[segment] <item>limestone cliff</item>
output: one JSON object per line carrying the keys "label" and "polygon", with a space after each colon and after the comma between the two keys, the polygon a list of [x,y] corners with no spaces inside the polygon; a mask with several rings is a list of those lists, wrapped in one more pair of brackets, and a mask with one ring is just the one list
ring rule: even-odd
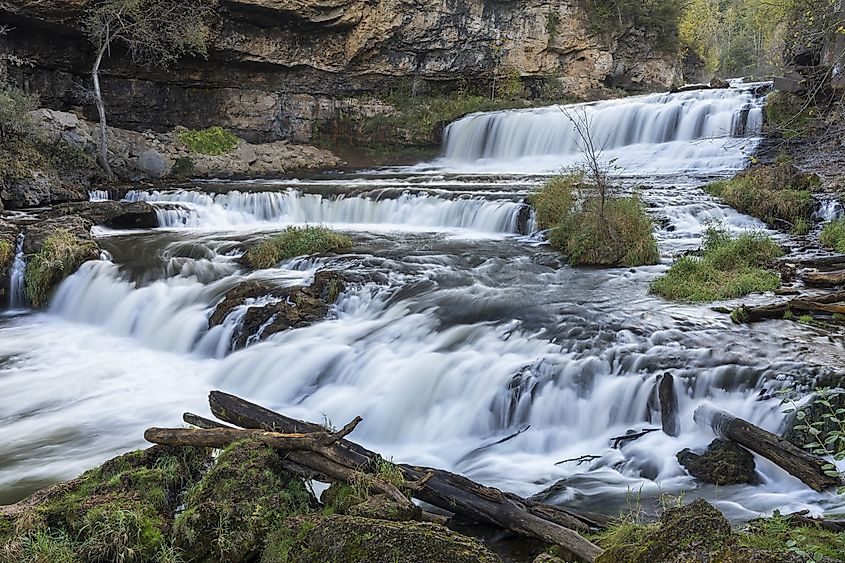
{"label": "limestone cliff", "polygon": [[[338,116],[365,117],[391,110],[377,100],[398,91],[412,95],[445,93],[466,85],[487,92],[493,75],[506,69],[520,77],[526,97],[543,84],[553,84],[561,97],[597,97],[611,87],[637,92],[665,89],[681,80],[678,54],[659,50],[657,31],[632,27],[598,31],[585,0],[222,0],[208,59],[187,59],[170,69],[139,69],[131,65],[115,50],[104,71],[105,98],[115,125],[133,128],[171,129],[175,124],[198,128],[218,123],[253,141],[291,140],[309,142],[315,120],[330,120]],[[76,106],[92,112],[84,95],[92,52],[78,29],[78,18],[90,0],[13,0],[0,3],[0,17],[15,28],[0,43],[1,47],[33,60],[34,67],[17,69],[15,79],[42,94],[43,103],[60,110]]]}

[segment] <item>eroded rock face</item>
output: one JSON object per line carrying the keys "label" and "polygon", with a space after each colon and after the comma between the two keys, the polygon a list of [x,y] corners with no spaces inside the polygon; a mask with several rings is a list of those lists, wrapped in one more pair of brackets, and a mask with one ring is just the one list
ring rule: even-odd
{"label": "eroded rock face", "polygon": [[677,457],[682,466],[684,466],[691,475],[702,481],[719,485],[742,484],[753,484],[759,481],[755,468],[755,462],[751,453],[732,441],[721,439],[714,439],[703,454],[698,454],[687,448],[677,453]]}
{"label": "eroded rock face", "polygon": [[232,345],[234,349],[242,348],[255,341],[260,341],[280,331],[307,326],[325,318],[330,306],[344,288],[342,276],[337,272],[326,271],[317,273],[312,284],[306,287],[281,288],[268,282],[256,281],[246,281],[228,292],[209,318],[209,329],[213,328],[226,322],[227,318],[241,308],[246,308],[239,325],[232,334]]}
{"label": "eroded rock face", "polygon": [[145,202],[122,202],[109,200],[107,201],[69,203],[56,206],[50,210],[49,215],[55,217],[67,216],[71,215],[81,217],[95,224],[117,229],[154,228],[159,226],[156,212],[153,206]]}
{"label": "eroded rock face", "polygon": [[[594,15],[586,4],[576,0],[507,2],[464,0],[446,3],[427,0],[228,0],[221,4],[221,17],[216,25],[208,60],[185,58],[171,70],[145,69],[141,72],[116,50],[104,70],[103,85],[112,123],[123,127],[167,130],[178,124],[198,128],[218,123],[253,141],[293,140],[307,143],[316,121],[391,112],[392,108],[373,98],[390,91],[411,95],[454,91],[463,81],[486,91],[495,69],[517,72],[527,93],[540,83],[554,84],[562,96],[601,96],[609,86],[636,92],[664,90],[681,80],[681,65],[677,54],[657,48],[660,31],[635,28],[629,24],[595,34]],[[48,106],[65,109],[79,104],[91,118],[94,109],[76,93],[87,81],[92,52],[78,28],[77,17],[87,3],[81,0],[18,0],[11,3],[18,11],[7,15],[14,30],[0,41],[0,46],[35,61],[35,67],[16,70],[19,79],[39,91]]]}

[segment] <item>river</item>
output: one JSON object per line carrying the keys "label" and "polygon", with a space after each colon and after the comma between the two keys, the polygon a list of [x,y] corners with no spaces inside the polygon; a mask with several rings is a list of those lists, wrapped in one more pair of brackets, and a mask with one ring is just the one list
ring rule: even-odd
{"label": "river", "polygon": [[[731,89],[646,96],[564,108],[587,116],[620,185],[638,192],[656,220],[662,264],[631,269],[572,268],[545,245],[524,208],[524,198],[557,171],[580,158],[567,114],[557,107],[472,114],[447,127],[442,156],[417,166],[333,171],[292,178],[202,182],[158,192],[132,191],[126,199],[153,202],[163,227],[140,231],[95,230],[104,252],[62,283],[46,311],[34,312],[16,306],[0,318],[0,503],[15,501],[43,485],[73,476],[127,450],[144,446],[143,431],[148,426],[180,425],[182,411],[207,412],[206,395],[213,388],[237,394],[293,416],[341,426],[357,415],[364,418],[352,438],[390,458],[454,470],[486,484],[529,496],[563,479],[556,501],[614,514],[638,502],[651,508],[663,494],[705,497],[733,519],[746,519],[777,509],[823,511],[842,504],[832,495],[815,493],[765,460],[756,459],[763,482],[753,486],[703,487],[687,475],[674,458],[679,449],[704,447],[714,437],[694,424],[691,412],[707,401],[776,432],[784,422],[783,407],[772,392],[792,381],[806,382],[841,365],[842,347],[812,327],[793,323],[763,323],[740,327],[708,307],[673,304],[648,293],[649,282],[666,270],[676,254],[697,247],[707,221],[723,221],[731,230],[766,229],[762,223],[713,201],[699,186],[743,167],[758,142],[762,118],[759,85],[739,85]],[[238,315],[209,331],[208,317],[225,292],[246,279],[264,279],[285,285],[305,284],[322,268],[345,270],[356,280],[341,295],[325,322],[281,333],[235,352],[229,346]],[[289,224],[325,224],[351,235],[355,247],[343,254],[289,260],[272,269],[246,273],[236,262],[245,245]],[[611,437],[660,424],[652,397],[658,375],[668,372],[675,376],[682,428],[678,438],[655,431],[616,450],[610,447]],[[558,462],[585,455],[599,456],[588,463]]]}

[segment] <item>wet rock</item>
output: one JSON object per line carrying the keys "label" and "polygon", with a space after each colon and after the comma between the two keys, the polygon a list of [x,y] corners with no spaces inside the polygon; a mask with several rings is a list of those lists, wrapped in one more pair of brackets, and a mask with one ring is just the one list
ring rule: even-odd
{"label": "wet rock", "polygon": [[316,505],[316,501],[299,478],[288,473],[283,469],[281,460],[275,450],[255,441],[241,441],[230,446],[221,453],[212,467],[185,496],[184,509],[174,521],[173,534],[175,544],[185,551],[188,561],[242,561],[249,560],[259,554],[268,533],[276,528],[287,517],[304,512]]}
{"label": "wet rock", "polygon": [[710,80],[709,84],[710,88],[719,89],[729,88],[730,86],[728,81],[718,77],[714,77]]}
{"label": "wet rock", "polygon": [[159,226],[155,208],[147,202],[122,202],[109,200],[110,201],[68,203],[53,207],[50,212],[50,216],[64,216],[73,215],[81,217],[96,225],[101,225],[117,229],[148,228],[154,228]]}
{"label": "wet rock", "polygon": [[93,223],[79,216],[68,216],[47,219],[29,226],[25,230],[24,248],[27,264],[25,278],[27,296],[31,304],[36,307],[46,305],[55,288],[67,277],[71,275],[86,261],[98,259],[101,250],[89,231]]}
{"label": "wet rock", "polygon": [[716,484],[721,486],[733,484],[751,484],[759,482],[752,453],[731,441],[722,439],[714,439],[703,454],[697,454],[687,448],[677,453],[677,458],[681,465],[694,477],[704,482]]}
{"label": "wet rock", "polygon": [[288,561],[299,563],[323,563],[330,561],[349,563],[392,563],[399,561],[406,563],[500,563],[501,559],[491,552],[478,541],[456,533],[438,524],[419,522],[395,522],[350,516],[334,515],[323,519],[288,551]]}
{"label": "wet rock", "polygon": [[555,556],[548,553],[542,553],[534,559],[532,563],[565,563],[565,561]]}
{"label": "wet rock", "polygon": [[253,341],[264,339],[275,333],[292,328],[304,327],[324,319],[330,307],[344,287],[342,275],[337,272],[325,271],[316,273],[313,283],[307,287],[281,288],[268,282],[258,281],[248,281],[243,283],[226,293],[209,318],[209,329],[223,324],[236,309],[245,308],[240,324],[233,334],[232,341],[234,348],[243,348]]}

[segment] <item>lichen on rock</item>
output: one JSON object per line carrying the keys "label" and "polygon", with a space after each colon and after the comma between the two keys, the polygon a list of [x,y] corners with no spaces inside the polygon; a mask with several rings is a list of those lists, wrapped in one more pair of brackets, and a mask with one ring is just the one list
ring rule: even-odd
{"label": "lichen on rock", "polygon": [[678,461],[684,466],[691,475],[702,481],[722,486],[734,484],[753,484],[760,481],[756,473],[754,459],[751,453],[732,441],[717,438],[710,443],[704,453],[698,454],[687,448],[677,453]]}

